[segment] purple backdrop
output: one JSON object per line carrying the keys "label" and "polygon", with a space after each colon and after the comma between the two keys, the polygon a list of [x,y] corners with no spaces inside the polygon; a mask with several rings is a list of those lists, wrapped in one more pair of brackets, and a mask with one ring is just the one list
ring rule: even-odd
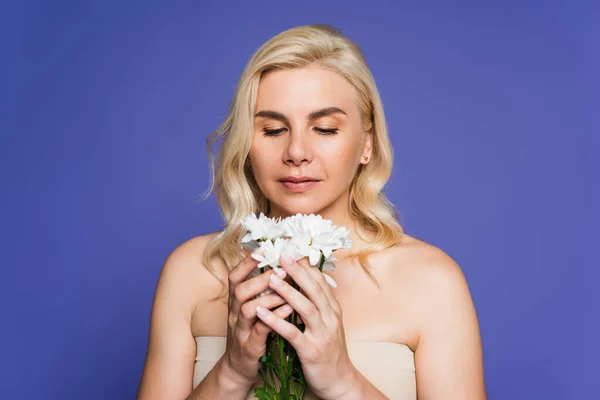
{"label": "purple backdrop", "polygon": [[354,8],[347,2],[240,2],[236,6],[214,2],[82,2],[56,1],[23,1],[2,6],[0,30],[2,56],[0,81],[2,206],[0,210],[2,241],[0,370],[0,397],[8,399],[134,399],[146,351],[150,308],[159,271],[168,253],[188,238],[221,228],[214,196],[202,204],[196,199],[207,187],[209,175],[203,140],[223,119],[239,75],[251,54],[268,38],[292,26],[325,22],[339,27],[363,48],[381,91],[396,156],[395,170],[386,192],[401,211],[407,232],[442,248],[463,266],[480,319],[484,348],[486,382],[490,399],[600,399],[598,386],[598,295],[595,290],[598,262],[590,250],[597,238],[598,162],[593,157],[599,131],[591,127],[597,123],[598,51],[600,15],[596,4],[571,1],[533,1],[483,5],[480,1],[397,4],[375,0]]}

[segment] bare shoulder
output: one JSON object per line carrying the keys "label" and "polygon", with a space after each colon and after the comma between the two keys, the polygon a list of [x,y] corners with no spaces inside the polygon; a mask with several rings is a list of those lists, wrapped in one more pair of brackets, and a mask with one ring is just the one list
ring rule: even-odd
{"label": "bare shoulder", "polygon": [[208,244],[220,232],[213,232],[207,234],[196,236],[187,240],[176,247],[168,256],[163,266],[159,283],[160,284],[169,279],[177,279],[178,285],[183,289],[188,287],[190,296],[189,304],[194,305],[203,298],[209,298],[218,294],[220,282],[213,272],[217,273],[221,279],[227,279],[227,268],[225,264],[219,257],[215,257],[211,262],[212,273],[203,262],[204,252]]}
{"label": "bare shoulder", "polygon": [[222,336],[226,335],[227,309],[227,296],[222,296],[227,289],[229,269],[223,259],[218,254],[210,258],[208,267],[203,260],[206,247],[220,232],[213,232],[208,234],[195,237],[183,243],[172,252],[164,268],[173,268],[178,281],[182,282],[185,294],[185,306],[189,323],[189,329],[192,337],[205,336]]}
{"label": "bare shoulder", "polygon": [[459,289],[466,284],[462,270],[455,260],[440,248],[409,235],[404,235],[402,242],[390,249],[389,258],[390,277],[410,281],[410,285],[416,289],[419,293],[428,294],[435,292],[443,287]]}
{"label": "bare shoulder", "polygon": [[448,324],[458,321],[462,322],[460,329],[468,329],[470,333],[462,332],[463,337],[471,337],[473,342],[478,342],[479,338],[477,318],[469,288],[462,269],[454,259],[441,249],[422,240],[408,236],[392,251],[396,258],[404,260],[392,275],[395,282],[402,280],[403,284],[409,287],[410,299],[415,308],[416,324],[420,338],[437,331],[442,320],[447,320]]}

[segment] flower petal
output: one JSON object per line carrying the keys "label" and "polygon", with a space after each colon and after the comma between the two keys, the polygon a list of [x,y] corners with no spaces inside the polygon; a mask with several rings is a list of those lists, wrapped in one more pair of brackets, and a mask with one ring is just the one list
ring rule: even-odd
{"label": "flower petal", "polygon": [[319,262],[320,260],[321,252],[317,250],[311,248],[309,252],[309,261],[312,266],[316,266]]}
{"label": "flower petal", "polygon": [[329,261],[324,262],[323,266],[322,271],[331,271],[335,269],[335,264],[329,260]]}
{"label": "flower petal", "polygon": [[323,246],[321,249],[321,250],[326,258],[328,258],[330,257],[332,253],[332,249],[331,248],[327,246]]}
{"label": "flower petal", "polygon": [[323,273],[323,275],[328,284],[332,287],[335,288],[337,287],[337,284],[333,278],[327,274]]}

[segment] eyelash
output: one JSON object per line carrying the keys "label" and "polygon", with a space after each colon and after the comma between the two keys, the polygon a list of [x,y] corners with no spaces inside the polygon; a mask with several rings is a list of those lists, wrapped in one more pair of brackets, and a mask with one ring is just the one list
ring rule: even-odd
{"label": "eyelash", "polygon": [[[281,128],[283,129],[273,130],[263,129],[264,135],[265,136],[278,136],[278,134],[283,132],[286,128]],[[338,129],[327,129],[316,128],[314,129],[324,135],[334,135],[338,133]]]}

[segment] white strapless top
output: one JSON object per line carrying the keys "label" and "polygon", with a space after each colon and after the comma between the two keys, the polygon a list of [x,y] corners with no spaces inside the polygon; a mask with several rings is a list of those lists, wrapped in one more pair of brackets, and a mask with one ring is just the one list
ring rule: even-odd
{"label": "white strapless top", "polygon": [[[379,390],[391,400],[417,400],[414,354],[407,345],[388,342],[362,341],[347,341],[349,355],[355,367]],[[195,388],[211,370],[224,353],[226,348],[226,338],[219,336],[203,336],[196,337],[197,351],[195,362],[193,386]],[[305,400],[319,399],[308,389],[305,396]],[[256,399],[253,395],[254,387],[249,391],[247,399]]]}

